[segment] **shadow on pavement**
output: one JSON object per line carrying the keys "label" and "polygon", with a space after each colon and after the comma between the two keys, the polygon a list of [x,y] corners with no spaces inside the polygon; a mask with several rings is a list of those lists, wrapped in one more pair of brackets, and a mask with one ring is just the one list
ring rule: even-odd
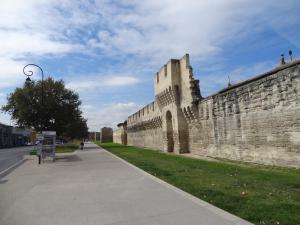
{"label": "shadow on pavement", "polygon": [[71,162],[82,161],[82,159],[76,155],[69,155],[65,156],[56,156],[55,161],[58,162]]}
{"label": "shadow on pavement", "polygon": [[9,180],[5,179],[2,179],[4,180],[0,180],[0,184],[3,184],[7,182]]}
{"label": "shadow on pavement", "polygon": [[92,150],[97,149],[97,146],[86,146],[88,147],[84,147],[83,150],[79,149],[78,151]]}

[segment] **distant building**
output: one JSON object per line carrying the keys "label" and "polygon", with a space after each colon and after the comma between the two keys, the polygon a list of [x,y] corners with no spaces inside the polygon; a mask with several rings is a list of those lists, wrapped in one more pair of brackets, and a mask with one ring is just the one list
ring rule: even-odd
{"label": "distant building", "polygon": [[31,136],[32,130],[28,129],[19,128],[15,127],[12,128],[13,140],[13,145],[16,146],[20,146],[25,145],[30,142],[31,142]]}
{"label": "distant building", "polygon": [[24,129],[11,126],[0,123],[0,148],[10,147],[26,145],[27,143],[31,142],[31,132],[33,132],[29,129]]}
{"label": "distant building", "polygon": [[100,136],[100,140],[102,143],[109,142],[113,142],[113,129],[108,127],[104,127],[102,128],[101,129]]}
{"label": "distant building", "polygon": [[88,137],[89,141],[99,141],[100,139],[100,132],[89,132]]}
{"label": "distant building", "polygon": [[0,148],[9,147],[13,146],[12,145],[12,138],[13,140],[12,133],[12,126],[10,126],[0,123]]}

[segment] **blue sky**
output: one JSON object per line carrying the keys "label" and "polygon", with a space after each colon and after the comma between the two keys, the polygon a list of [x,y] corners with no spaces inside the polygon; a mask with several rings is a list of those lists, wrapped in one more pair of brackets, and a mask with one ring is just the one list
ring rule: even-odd
{"label": "blue sky", "polygon": [[[126,119],[128,115],[134,112],[154,99],[153,76],[170,58],[179,58],[189,52],[195,78],[200,79],[201,94],[206,96],[215,92],[227,85],[229,74],[233,83],[244,80],[276,67],[279,63],[280,54],[285,53],[287,59],[289,49],[292,49],[295,57],[300,57],[300,0],[267,0],[263,1],[253,0],[213,0],[209,1],[199,0],[146,0],[142,1],[132,0],[109,1],[105,0],[2,0],[0,6],[0,105],[5,104],[7,94],[21,86],[25,79],[21,69],[28,63],[36,63],[44,69],[45,75],[64,80],[67,86],[80,94],[84,115],[88,120],[89,130],[98,130],[103,126],[113,126]],[[9,115],[0,113],[0,123],[14,124]],[[38,73],[33,79],[40,78]]]}

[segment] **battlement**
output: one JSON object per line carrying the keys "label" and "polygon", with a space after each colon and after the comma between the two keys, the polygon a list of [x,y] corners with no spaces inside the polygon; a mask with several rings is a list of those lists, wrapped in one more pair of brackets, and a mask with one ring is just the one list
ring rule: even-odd
{"label": "battlement", "polygon": [[170,60],[163,66],[160,69],[156,74],[154,79],[155,95],[155,96],[169,88],[174,86],[177,85],[179,86],[181,82],[182,78],[185,74],[186,76],[187,72],[189,77],[189,71],[191,67],[189,63],[189,55],[187,54],[180,59],[172,59]]}
{"label": "battlement", "polygon": [[162,118],[161,118],[159,109],[156,102],[154,101],[144,107],[135,113],[128,117],[127,123],[128,125],[128,131],[133,131],[131,132],[149,129],[155,129],[160,127],[161,129],[162,123]]}
{"label": "battlement", "polygon": [[157,116],[159,113],[159,111],[157,103],[154,101],[153,101],[142,108],[138,111],[128,117],[127,121],[128,127],[142,122],[150,120]]}
{"label": "battlement", "polygon": [[170,87],[179,83],[179,69],[180,65],[179,64],[179,60],[173,59],[171,59],[168,63],[161,67],[161,69],[156,73],[154,81],[155,92],[155,96],[156,95],[169,88]]}

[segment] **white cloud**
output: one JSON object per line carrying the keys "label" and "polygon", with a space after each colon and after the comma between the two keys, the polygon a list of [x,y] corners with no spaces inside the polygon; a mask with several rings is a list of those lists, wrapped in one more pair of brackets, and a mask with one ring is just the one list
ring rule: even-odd
{"label": "white cloud", "polygon": [[[0,41],[1,39],[0,46],[1,50],[0,55],[1,57],[12,58],[24,57],[26,55],[35,55],[56,54],[60,54],[69,52],[75,50],[75,45],[67,44],[58,41],[54,41],[50,39],[47,35],[36,33],[37,34],[21,31],[7,31],[5,33],[0,31]],[[79,48],[81,47],[77,46],[79,50]]]}
{"label": "white cloud", "polygon": [[81,109],[84,110],[91,110],[96,108],[92,105],[89,105],[85,104],[81,106]]}
{"label": "white cloud", "polygon": [[[1,80],[0,84],[0,88],[16,87],[20,87],[25,81],[26,77],[23,71],[24,66],[28,64],[25,60],[15,60],[3,57],[0,56],[0,63],[1,67],[0,80]],[[32,67],[28,66],[25,72],[28,71],[33,71],[34,77],[37,80],[41,78],[41,72],[36,67]]]}
{"label": "white cloud", "polygon": [[6,114],[0,113],[0,123],[2,123],[8,125],[14,125],[14,123],[10,118],[8,114]]}
{"label": "white cloud", "polygon": [[117,75],[106,76],[104,77],[100,75],[99,76],[87,77],[83,79],[78,80],[74,80],[71,82],[67,83],[67,87],[74,90],[79,91],[77,92],[84,91],[93,91],[98,88],[112,87],[116,87],[129,86],[134,85],[140,82],[141,81],[137,78],[132,76],[128,76],[124,75],[125,76]]}
{"label": "white cloud", "polygon": [[[118,1],[100,0],[89,1],[83,0],[2,0],[0,10],[0,63],[1,67],[0,80],[0,88],[19,86],[26,79],[22,73],[23,66],[33,59],[45,60],[44,56],[53,56],[71,53],[89,53],[88,60],[93,59],[93,55],[104,57],[103,64],[113,64],[117,61],[123,61],[117,65],[111,65],[110,70],[105,74],[118,74],[107,76],[93,76],[83,79],[77,78],[67,84],[67,86],[78,91],[95,91],[99,88],[123,87],[137,84],[141,80],[142,73],[150,73],[154,74],[158,68],[170,58],[177,58],[189,52],[192,60],[205,62],[213,56],[220,56],[227,44],[250,35],[255,31],[270,26],[282,37],[300,48],[299,37],[294,32],[299,22],[299,17],[297,13],[288,13],[293,9],[299,8],[299,0],[276,1],[270,0],[261,1],[257,0],[232,0],[228,1],[220,0],[162,0],[158,1],[150,0],[122,0]],[[123,117],[118,114],[118,109],[125,109],[124,116],[129,111],[138,106],[133,103],[122,105],[115,104],[107,107],[100,111],[95,111],[98,106],[88,105],[82,107],[91,121],[89,125],[97,124],[100,120],[107,125],[112,124],[111,117],[114,121],[121,122]],[[210,92],[215,85],[227,86],[227,76],[218,71],[214,74],[209,72],[209,76],[201,77],[201,91]],[[270,63],[253,65],[250,69],[243,67],[234,70],[229,73],[234,83],[250,75],[254,75],[269,68]],[[98,65],[92,63],[89,69],[89,73],[98,73],[91,68]],[[63,74],[66,68],[72,66],[67,65],[61,70]],[[141,73],[136,67],[144,69]],[[111,115],[120,116],[115,118]],[[61,75],[66,78],[65,74]]]}
{"label": "white cloud", "polygon": [[23,81],[24,82],[26,77],[24,76],[22,71],[24,66],[24,65],[28,64],[24,61],[21,61],[13,60],[6,58],[0,57],[1,72],[0,73],[0,88],[2,88],[20,85]]}
{"label": "white cloud", "polygon": [[[58,6],[67,6],[68,1],[64,1],[54,0],[50,1],[42,0],[28,0],[24,1],[12,0],[1,0],[0,15],[0,50],[1,80],[0,87],[12,87],[24,80],[24,76],[21,75],[23,67],[26,63],[27,59],[37,56],[55,55],[82,50],[82,47],[80,43],[75,43],[67,37],[68,28],[71,24],[75,27],[80,24],[77,19],[71,18],[66,18],[64,13],[60,13]],[[78,12],[78,10],[74,10],[73,15],[78,15],[78,18],[82,18]],[[77,4],[73,4],[74,8]]]}
{"label": "white cloud", "polygon": [[91,132],[92,131],[99,131],[101,127],[107,126],[111,127],[116,128],[116,125],[121,122],[126,120],[128,116],[129,115],[137,111],[142,106],[130,101],[129,103],[121,103],[111,104],[105,105],[101,107],[97,106],[98,107],[83,107],[83,112],[84,116],[88,119],[88,126]]}
{"label": "white cloud", "polygon": [[[111,6],[110,10],[103,10],[103,22],[105,25],[105,30],[98,31],[98,41],[94,37],[91,41],[91,45],[109,54],[113,52],[118,55],[131,54],[162,62],[166,61],[171,57],[179,57],[187,52],[199,59],[204,59],[220,53],[224,44],[230,40],[236,40],[249,34],[261,24],[268,24],[271,26],[283,24],[286,28],[288,18],[294,16],[287,13],[283,16],[281,11],[287,11],[299,3],[293,0],[289,0],[284,2],[267,0],[262,2],[257,0],[250,1],[240,0],[222,1],[224,0],[199,1],[189,0],[185,1],[177,0],[163,0],[159,1],[147,0],[142,1],[122,1],[122,3],[130,6],[124,9]],[[103,6],[103,1],[96,1],[99,5]]]}
{"label": "white cloud", "polygon": [[[184,1],[178,0],[162,0],[158,1],[148,0],[141,1],[135,0],[125,0],[113,2],[105,0],[86,1],[82,0],[28,0],[24,1],[14,0],[2,0],[0,10],[0,59],[17,64],[29,56],[39,56],[63,54],[73,52],[92,52],[97,55],[103,55],[107,57],[124,57],[126,62],[132,61],[136,64],[143,62],[147,67],[152,66],[154,61],[158,67],[172,57],[177,58],[188,52],[194,60],[204,60],[222,52],[224,43],[247,35],[261,23],[268,24],[276,29],[279,35],[281,30],[298,21],[293,13],[289,14],[289,10],[300,5],[296,0],[276,1],[267,0],[262,2],[257,0],[250,1],[240,0],[223,1],[223,0],[200,1],[188,0]],[[299,39],[289,33],[288,39],[299,46]],[[7,73],[6,77],[11,77],[15,73]],[[13,80],[10,86],[14,86],[15,82]]]}
{"label": "white cloud", "polygon": [[122,77],[120,76],[116,76],[114,77],[108,78],[103,81],[103,84],[106,86],[126,86],[135,84],[141,81],[138,80],[140,79],[138,79],[134,77],[126,76]]}

